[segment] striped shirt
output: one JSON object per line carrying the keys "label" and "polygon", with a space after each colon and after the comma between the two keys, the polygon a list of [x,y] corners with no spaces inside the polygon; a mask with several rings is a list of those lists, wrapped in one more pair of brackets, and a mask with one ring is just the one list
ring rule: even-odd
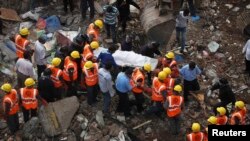
{"label": "striped shirt", "polygon": [[119,12],[117,8],[113,6],[112,5],[113,11],[111,12],[107,12],[107,7],[111,6],[109,5],[105,5],[103,8],[105,19],[104,17],[104,22],[109,25],[117,24],[116,23],[116,19],[119,14]]}

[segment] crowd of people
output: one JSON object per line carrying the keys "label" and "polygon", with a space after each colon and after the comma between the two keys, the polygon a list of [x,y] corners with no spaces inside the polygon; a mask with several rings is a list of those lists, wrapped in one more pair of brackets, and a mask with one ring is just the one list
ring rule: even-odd
{"label": "crowd of people", "polygon": [[[163,115],[169,120],[172,134],[177,135],[180,133],[181,118],[184,107],[188,107],[190,91],[200,91],[199,80],[203,70],[193,61],[192,61],[180,68],[175,58],[175,53],[170,51],[163,54],[159,50],[160,43],[154,42],[150,42],[142,47],[140,53],[145,56],[153,58],[158,58],[159,62],[156,68],[152,68],[151,64],[146,63],[139,67],[133,68],[129,66],[121,66],[117,65],[112,55],[118,48],[115,33],[116,24],[112,19],[122,13],[119,8],[107,4],[104,9],[106,15],[104,20],[97,19],[89,25],[85,33],[81,33],[75,37],[71,45],[61,47],[56,51],[55,56],[48,64],[46,57],[46,49],[44,44],[47,40],[46,36],[40,36],[32,49],[28,39],[29,35],[29,30],[25,28],[20,29],[19,33],[10,39],[16,44],[17,61],[15,67],[18,85],[15,88],[9,83],[2,84],[1,89],[5,94],[3,101],[4,115],[11,133],[15,134],[19,127],[18,114],[19,110],[23,112],[24,120],[26,122],[32,117],[37,115],[37,110],[39,107],[38,100],[45,106],[50,102],[54,102],[63,98],[73,96],[79,97],[78,91],[86,91],[87,102],[90,107],[95,106],[98,101],[98,95],[102,94],[103,98],[103,111],[107,117],[110,113],[110,105],[113,96],[118,95],[119,99],[116,111],[118,113],[122,113],[127,117],[131,117],[131,106],[129,96],[131,92],[135,98],[135,105],[138,113],[146,116],[153,115],[160,117]],[[218,83],[214,84],[210,89],[211,91],[219,89],[219,96],[220,102],[213,107],[214,115],[207,120],[209,124],[223,125],[227,124],[234,125],[246,125],[246,108],[245,104],[242,100],[237,101],[226,78],[221,78]],[[106,34],[110,37],[110,29],[114,44],[109,45],[108,52],[103,52],[98,56],[94,56],[94,51],[100,47],[100,31],[104,28],[104,24],[107,30]],[[192,141],[204,141],[207,135],[207,130],[201,131],[201,125],[195,122],[191,125],[192,133],[187,133],[186,139]],[[133,49],[130,37],[127,35],[121,47],[121,50],[132,51]],[[126,5],[123,10],[127,8],[127,4],[135,4],[130,0],[118,1],[118,5]],[[145,105],[145,98],[144,93],[151,95],[151,105]],[[119,15],[123,16],[122,27],[125,31],[126,27],[127,15]],[[189,14],[188,10],[180,13],[185,16]],[[185,27],[178,27],[178,31],[183,32]],[[34,70],[34,66],[37,70],[37,79]],[[181,52],[185,48],[182,44]],[[89,18],[94,18],[91,13]],[[82,14],[87,13],[83,9]],[[32,56],[34,56],[34,62],[32,62]],[[230,110],[227,106],[231,104]]]}

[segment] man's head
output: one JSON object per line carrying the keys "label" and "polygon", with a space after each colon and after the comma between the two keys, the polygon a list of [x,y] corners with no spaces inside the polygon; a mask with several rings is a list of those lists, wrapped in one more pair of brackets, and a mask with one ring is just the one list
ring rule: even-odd
{"label": "man's head", "polygon": [[41,35],[38,39],[38,40],[41,44],[45,44],[47,40],[47,36],[45,35]]}
{"label": "man's head", "polygon": [[1,90],[5,92],[5,93],[9,93],[10,92],[12,88],[11,84],[7,83],[6,83],[1,86]]}
{"label": "man's head", "polygon": [[72,51],[70,55],[72,59],[76,59],[80,58],[80,53],[77,51]]}
{"label": "man's head", "polygon": [[133,69],[132,68],[128,68],[127,70],[126,68],[125,74],[129,77],[131,77],[132,72],[133,74]]}
{"label": "man's head", "polygon": [[151,43],[152,48],[157,48],[161,45],[157,42],[154,41],[152,42]]}
{"label": "man's head", "polygon": [[116,44],[112,44],[111,46],[110,44],[110,48],[109,46],[108,51],[112,54],[117,50],[118,46]]}
{"label": "man's head", "polygon": [[99,48],[99,43],[96,41],[92,41],[90,44],[90,46],[91,50],[95,50],[95,49]]}
{"label": "man's head", "polygon": [[228,80],[225,78],[220,78],[219,81],[220,85],[227,85],[228,84]]}
{"label": "man's head", "polygon": [[174,59],[175,57],[174,52],[168,52],[165,56],[168,61],[170,61]]}
{"label": "man's head", "polygon": [[191,61],[189,64],[189,69],[192,70],[196,67],[196,66],[195,62]]}
{"label": "man's head", "polygon": [[31,56],[29,51],[25,51],[23,54],[24,59],[29,59]]}
{"label": "man's head", "polygon": [[188,16],[189,14],[189,9],[185,9],[183,13],[184,16]]}
{"label": "man's head", "polygon": [[114,12],[113,11],[113,8],[110,4],[107,8],[107,12],[110,13]]}

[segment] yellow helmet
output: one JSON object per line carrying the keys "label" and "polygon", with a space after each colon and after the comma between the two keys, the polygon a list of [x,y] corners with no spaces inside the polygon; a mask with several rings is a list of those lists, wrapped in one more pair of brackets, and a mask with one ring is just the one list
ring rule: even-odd
{"label": "yellow helmet", "polygon": [[169,67],[165,67],[163,70],[166,74],[167,76],[171,74],[172,73],[170,68]]}
{"label": "yellow helmet", "polygon": [[236,101],[235,103],[235,107],[241,109],[245,107],[245,105],[243,101]]}
{"label": "yellow helmet", "polygon": [[76,59],[81,57],[80,56],[80,55],[78,51],[72,51],[74,52],[70,52],[72,53],[70,54],[72,58]]}
{"label": "yellow helmet", "polygon": [[200,124],[198,123],[193,123],[192,126],[192,131],[195,132],[199,132],[200,130]]}
{"label": "yellow helmet", "polygon": [[61,62],[61,59],[57,57],[55,57],[54,59],[53,57],[51,64],[54,66],[59,66]]}
{"label": "yellow helmet", "polygon": [[148,72],[152,71],[151,70],[151,65],[149,64],[144,64],[143,69]]}
{"label": "yellow helmet", "polygon": [[103,24],[102,20],[95,20],[94,24],[100,28],[101,30],[103,28]]}
{"label": "yellow helmet", "polygon": [[90,43],[90,47],[93,49],[95,49],[99,48],[99,43],[97,41],[93,41]]}
{"label": "yellow helmet", "polygon": [[93,68],[93,62],[91,61],[87,61],[84,66],[86,69],[90,69]]}
{"label": "yellow helmet", "polygon": [[1,88],[2,90],[6,92],[10,92],[12,88],[12,86],[8,83],[6,83],[2,85]]}
{"label": "yellow helmet", "polygon": [[210,116],[207,120],[209,123],[213,124],[217,124],[217,118],[215,116]]}
{"label": "yellow helmet", "polygon": [[35,85],[35,82],[33,78],[27,78],[24,83],[26,87],[32,86]]}
{"label": "yellow helmet", "polygon": [[163,80],[166,79],[166,75],[164,71],[162,71],[158,73],[158,78],[159,80]]}
{"label": "yellow helmet", "polygon": [[221,115],[225,115],[226,113],[226,109],[223,107],[217,107],[217,109],[216,109],[219,114]]}
{"label": "yellow helmet", "polygon": [[182,93],[182,89],[181,85],[177,85],[174,87],[174,91],[176,91],[180,93],[181,91]]}
{"label": "yellow helmet", "polygon": [[19,34],[25,36],[31,33],[29,32],[28,28],[23,28],[19,30]]}
{"label": "yellow helmet", "polygon": [[165,56],[166,58],[173,59],[175,56],[173,52],[168,52]]}

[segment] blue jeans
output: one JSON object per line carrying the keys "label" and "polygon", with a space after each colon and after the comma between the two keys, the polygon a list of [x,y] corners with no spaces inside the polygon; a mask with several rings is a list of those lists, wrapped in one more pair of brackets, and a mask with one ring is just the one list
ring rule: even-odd
{"label": "blue jeans", "polygon": [[116,43],[116,24],[110,25],[111,24],[106,24],[105,22],[106,33],[107,31],[107,36],[110,37],[110,30],[111,32],[113,43]]}
{"label": "blue jeans", "polygon": [[173,135],[178,135],[180,132],[180,128],[181,130],[180,126],[181,116],[179,115],[180,116],[169,118],[168,117],[169,121],[169,126],[171,130],[170,130]]}
{"label": "blue jeans", "polygon": [[90,10],[90,19],[94,18],[95,11],[94,4],[94,0],[81,0],[80,7],[82,15],[82,18],[85,18],[86,17],[86,13],[88,9],[89,6]]}
{"label": "blue jeans", "polygon": [[109,92],[105,92],[104,94],[103,92],[103,102],[104,106],[103,104],[103,109],[104,113],[109,113],[109,110],[111,101],[111,97]]}
{"label": "blue jeans", "polygon": [[180,35],[181,37],[181,51],[183,51],[185,47],[186,35],[186,27],[176,27],[176,39],[178,42],[179,44],[180,42]]}

